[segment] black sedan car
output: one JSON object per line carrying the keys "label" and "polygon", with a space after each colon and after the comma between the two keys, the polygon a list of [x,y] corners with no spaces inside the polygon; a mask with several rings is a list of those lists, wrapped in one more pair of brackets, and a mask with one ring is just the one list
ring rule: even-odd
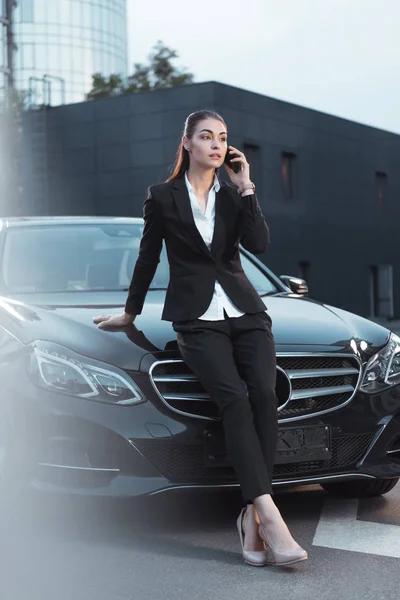
{"label": "black sedan car", "polygon": [[[94,315],[122,313],[143,230],[142,218],[84,217],[23,217],[0,219],[0,480],[3,485],[60,493],[121,497],[155,494],[179,488],[222,488],[239,486],[225,447],[222,425],[213,401],[181,358],[171,323],[160,319],[169,276],[169,266],[164,248],[141,315],[130,325],[113,331],[99,329],[93,322]],[[279,399],[279,434],[272,485],[319,484],[330,493],[347,496],[374,496],[391,490],[400,478],[400,338],[382,326],[346,311],[308,299],[306,282],[286,276],[277,277],[257,258],[241,248],[241,259],[244,271],[268,307],[277,351],[277,395]]]}

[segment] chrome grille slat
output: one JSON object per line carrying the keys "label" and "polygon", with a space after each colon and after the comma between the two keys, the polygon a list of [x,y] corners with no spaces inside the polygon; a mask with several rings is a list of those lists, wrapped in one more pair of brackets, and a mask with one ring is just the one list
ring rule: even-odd
{"label": "chrome grille slat", "polygon": [[[352,392],[354,388],[351,386],[331,386],[333,387],[323,389],[313,388],[304,390],[294,391],[292,392],[290,401],[293,401],[304,398],[309,398],[341,393]],[[210,400],[209,394],[190,394],[178,395],[165,393],[163,395],[166,400],[195,400]]]}
{"label": "chrome grille slat", "polygon": [[191,394],[179,395],[169,394],[167,393],[163,395],[166,400],[190,401],[210,401],[211,399],[209,395],[210,394]]}
{"label": "chrome grille slat", "polygon": [[340,369],[315,369],[309,370],[305,369],[293,370],[284,370],[290,379],[307,378],[318,377],[331,377],[343,375],[358,375],[358,370],[353,368],[344,368]]}
{"label": "chrome grille slat", "polygon": [[343,386],[334,386],[323,388],[313,388],[301,390],[293,390],[289,401],[292,401],[303,398],[310,398],[320,396],[324,396],[334,394],[350,392],[354,391],[353,387],[349,385],[345,385]]}
{"label": "chrome grille slat", "polygon": [[183,375],[160,376],[156,376],[152,379],[156,382],[179,382],[192,381],[196,381],[197,377],[193,374],[194,375],[185,375],[181,374]]}
{"label": "chrome grille slat", "polygon": [[[361,377],[361,361],[356,355],[346,354],[316,353],[311,354],[289,353],[278,353],[277,358],[277,368],[285,374],[292,385],[289,400],[278,408],[279,422],[295,421],[337,410],[351,401],[358,387]],[[182,415],[209,420],[221,420],[217,407],[196,376],[181,358],[156,361],[151,366],[149,372],[150,381],[159,397],[170,410]]]}

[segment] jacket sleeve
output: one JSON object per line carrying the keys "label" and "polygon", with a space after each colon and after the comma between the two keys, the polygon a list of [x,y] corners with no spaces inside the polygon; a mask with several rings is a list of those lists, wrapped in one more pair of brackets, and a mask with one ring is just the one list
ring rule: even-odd
{"label": "jacket sleeve", "polygon": [[138,257],[135,264],[126,302],[125,307],[125,312],[129,314],[140,314],[141,312],[148,289],[155,274],[160,258],[162,248],[163,236],[162,216],[161,216],[158,205],[152,193],[152,185],[148,189],[147,196],[143,208],[144,228],[140,244]]}
{"label": "jacket sleeve", "polygon": [[248,194],[240,198],[242,207],[239,219],[239,240],[244,248],[254,254],[260,254],[266,251],[270,243],[270,235],[269,228],[266,222],[257,198],[256,194]]}

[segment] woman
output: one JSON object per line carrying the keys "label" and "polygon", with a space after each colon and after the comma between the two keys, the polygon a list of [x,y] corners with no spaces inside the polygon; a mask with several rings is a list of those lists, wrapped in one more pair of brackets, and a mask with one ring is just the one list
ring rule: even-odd
{"label": "woman", "polygon": [[[170,278],[161,319],[172,321],[180,353],[217,405],[222,421],[226,446],[240,485],[245,505],[238,516],[237,524],[244,561],[257,567],[269,564],[285,565],[307,559],[307,553],[293,539],[272,498],[272,473],[278,433],[277,400],[275,393],[276,364],[275,345],[271,329],[271,319],[261,298],[244,273],[240,260],[238,243],[255,254],[264,252],[269,244],[269,231],[250,180],[250,168],[244,153],[227,144],[227,126],[218,113],[203,110],[193,113],[187,118],[172,175],[164,184],[150,186],[144,206],[145,226],[124,312],[116,316],[103,315],[93,318],[100,328],[120,326],[132,323],[142,309],[145,297],[158,265],[163,240],[165,240],[170,268]],[[223,164],[232,183],[219,181],[217,174]],[[223,162],[228,151],[232,166]]]}

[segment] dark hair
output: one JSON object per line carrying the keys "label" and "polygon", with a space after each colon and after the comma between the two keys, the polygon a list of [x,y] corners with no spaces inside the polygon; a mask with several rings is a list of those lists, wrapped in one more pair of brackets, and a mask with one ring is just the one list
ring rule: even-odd
{"label": "dark hair", "polygon": [[190,139],[193,135],[197,125],[201,121],[208,118],[212,118],[220,121],[226,126],[224,119],[216,112],[209,110],[202,110],[191,113],[188,117],[185,122],[182,138],[177,151],[176,160],[174,165],[172,168],[172,173],[166,181],[167,182],[182,176],[189,167],[190,162],[189,153],[185,148],[183,142],[183,136],[186,136]]}

